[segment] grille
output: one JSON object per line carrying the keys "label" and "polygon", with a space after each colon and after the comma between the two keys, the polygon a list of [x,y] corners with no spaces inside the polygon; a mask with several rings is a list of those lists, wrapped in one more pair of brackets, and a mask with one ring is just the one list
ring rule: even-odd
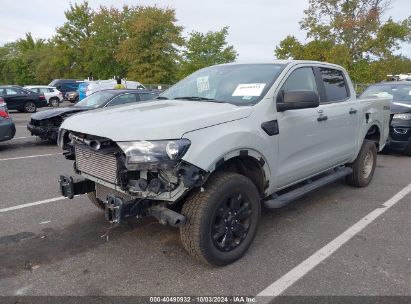
{"label": "grille", "polygon": [[31,119],[31,120],[30,124],[34,126],[40,126],[42,125],[42,121],[40,120]]}
{"label": "grille", "polygon": [[116,184],[117,178],[117,161],[115,155],[111,154],[104,154],[93,151],[92,150],[84,149],[77,145],[75,146],[76,162],[76,166],[79,171],[83,172],[113,184]]}

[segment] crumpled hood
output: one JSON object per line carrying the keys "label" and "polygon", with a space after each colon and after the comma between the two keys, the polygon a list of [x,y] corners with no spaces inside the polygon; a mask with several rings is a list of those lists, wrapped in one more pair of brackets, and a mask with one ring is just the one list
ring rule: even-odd
{"label": "crumpled hood", "polygon": [[226,103],[204,102],[198,101],[176,100],[159,100],[109,108],[106,108],[90,111],[72,116],[64,121],[60,128],[73,131],[108,138],[114,141],[152,140],[173,139],[181,138],[184,133],[218,124],[240,119],[249,116],[252,111],[252,106],[237,106]]}
{"label": "crumpled hood", "polygon": [[49,119],[54,117],[61,116],[66,114],[70,114],[88,110],[90,110],[90,108],[84,107],[76,107],[72,106],[74,107],[55,108],[43,111],[40,111],[32,115],[31,118],[35,120],[40,120]]}

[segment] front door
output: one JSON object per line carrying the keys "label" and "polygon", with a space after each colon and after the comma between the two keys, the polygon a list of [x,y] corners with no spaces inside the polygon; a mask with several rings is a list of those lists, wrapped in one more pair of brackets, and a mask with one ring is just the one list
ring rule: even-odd
{"label": "front door", "polygon": [[[282,188],[322,170],[325,157],[327,153],[327,143],[323,136],[326,131],[325,122],[317,119],[322,115],[323,110],[321,106],[317,108],[290,110],[278,113],[279,135],[279,141],[277,177],[277,187]],[[308,90],[318,92],[318,88],[313,68],[308,66],[298,68],[292,71],[287,78],[281,88],[284,92],[289,91]]]}

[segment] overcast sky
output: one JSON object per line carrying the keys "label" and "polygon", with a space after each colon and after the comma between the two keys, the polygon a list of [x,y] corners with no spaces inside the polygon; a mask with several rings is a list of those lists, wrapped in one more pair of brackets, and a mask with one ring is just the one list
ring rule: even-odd
{"label": "overcast sky", "polygon": [[[193,30],[204,32],[211,30],[218,30],[225,26],[230,26],[228,42],[234,46],[239,55],[238,61],[265,61],[274,59],[274,48],[286,35],[292,34],[301,40],[305,38],[305,33],[300,31],[298,23],[303,17],[303,11],[308,5],[308,0],[211,0],[205,1],[183,0],[143,0],[139,1],[125,0],[89,0],[90,5],[95,9],[101,5],[120,7],[124,5],[156,5],[163,7],[171,7],[175,9],[179,25],[185,26],[185,34]],[[65,20],[64,11],[68,9],[70,1],[60,0],[1,0],[0,37],[0,45],[13,41],[24,36],[26,32],[31,32],[35,38],[50,38],[55,32],[55,28],[63,24]],[[411,0],[393,0],[391,8],[387,13],[387,17],[391,16],[396,20],[405,19],[411,12]],[[400,52],[408,57],[411,57],[411,44],[404,44]]]}

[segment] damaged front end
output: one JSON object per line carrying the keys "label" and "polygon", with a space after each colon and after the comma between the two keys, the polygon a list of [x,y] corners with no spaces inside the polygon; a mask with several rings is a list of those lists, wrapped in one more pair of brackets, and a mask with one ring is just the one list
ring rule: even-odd
{"label": "damaged front end", "polygon": [[60,176],[60,188],[62,195],[72,199],[76,195],[94,192],[97,199],[104,203],[106,218],[113,223],[118,223],[127,218],[134,216],[141,217],[149,215],[155,217],[164,224],[169,224],[174,226],[184,224],[185,220],[183,216],[168,208],[176,203],[190,190],[201,185],[206,177],[206,172],[201,169],[182,160],[184,154],[190,146],[190,141],[186,139],[158,141],[115,142],[109,139],[60,129],[59,133],[58,144],[65,150],[64,154],[67,159],[74,160],[74,168],[79,177]]}
{"label": "damaged front end", "polygon": [[50,140],[54,142],[58,141],[57,140],[59,128],[64,118],[60,117],[55,117],[53,118],[41,120],[31,119],[31,120],[27,126],[27,129],[30,131],[31,135],[34,135],[39,137],[44,140]]}

